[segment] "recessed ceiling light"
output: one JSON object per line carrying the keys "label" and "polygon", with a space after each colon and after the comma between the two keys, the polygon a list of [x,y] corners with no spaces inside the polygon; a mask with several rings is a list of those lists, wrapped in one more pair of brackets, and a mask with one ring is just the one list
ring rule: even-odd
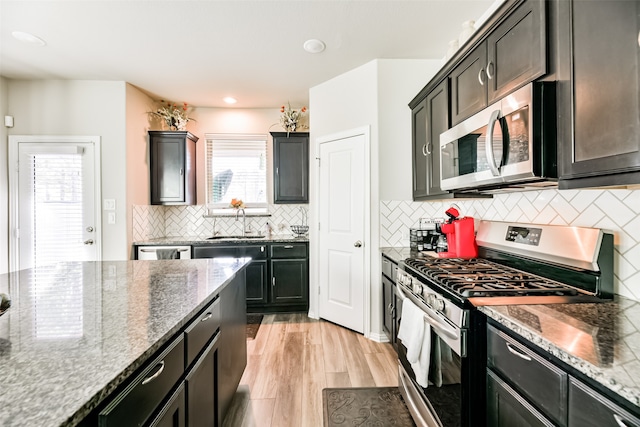
{"label": "recessed ceiling light", "polygon": [[18,31],[13,31],[12,36],[16,39],[22,42],[34,45],[45,46],[46,42],[42,39],[32,34],[26,32]]}
{"label": "recessed ceiling light", "polygon": [[222,100],[226,103],[229,104],[233,104],[237,103],[237,100],[235,98],[231,97],[226,97]]}
{"label": "recessed ceiling light", "polygon": [[323,41],[316,39],[310,39],[304,42],[303,46],[304,50],[310,53],[320,53],[324,51],[326,47],[325,43]]}

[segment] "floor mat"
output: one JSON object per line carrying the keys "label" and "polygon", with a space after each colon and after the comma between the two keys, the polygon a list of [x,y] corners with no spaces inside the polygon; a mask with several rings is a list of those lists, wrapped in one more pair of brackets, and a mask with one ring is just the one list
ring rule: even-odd
{"label": "floor mat", "polygon": [[323,388],[323,415],[325,427],[349,426],[416,426],[397,387],[380,387],[378,388]]}
{"label": "floor mat", "polygon": [[261,323],[263,315],[259,314],[247,314],[246,335],[247,339],[255,339]]}

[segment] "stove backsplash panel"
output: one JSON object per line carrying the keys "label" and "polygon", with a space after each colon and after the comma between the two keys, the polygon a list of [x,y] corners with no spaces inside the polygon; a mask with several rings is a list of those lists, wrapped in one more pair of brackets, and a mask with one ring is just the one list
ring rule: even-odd
{"label": "stove backsplash panel", "polygon": [[459,206],[461,215],[485,220],[560,225],[568,225],[601,228],[614,233],[614,279],[615,293],[640,301],[640,190],[546,190],[499,194],[490,199],[451,200],[427,202],[397,201],[382,201],[380,205],[380,247],[409,247],[409,228],[418,226],[420,218],[442,218],[446,209],[453,203]]}

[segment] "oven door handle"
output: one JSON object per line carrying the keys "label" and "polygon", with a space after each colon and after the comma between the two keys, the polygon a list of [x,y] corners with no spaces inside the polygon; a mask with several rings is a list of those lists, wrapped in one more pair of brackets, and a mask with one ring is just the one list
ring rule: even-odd
{"label": "oven door handle", "polygon": [[[430,324],[430,326],[434,328],[445,335],[454,340],[460,339],[460,332],[456,329],[447,324],[442,322],[438,320],[438,316],[436,311],[425,305],[420,307],[426,313],[423,317],[426,322]],[[396,285],[396,292],[399,297],[404,301],[407,297],[401,289],[399,285]]]}

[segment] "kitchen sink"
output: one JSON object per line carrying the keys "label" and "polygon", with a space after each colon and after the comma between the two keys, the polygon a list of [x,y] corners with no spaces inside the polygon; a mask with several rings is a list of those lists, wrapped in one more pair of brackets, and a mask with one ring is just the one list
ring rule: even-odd
{"label": "kitchen sink", "polygon": [[207,238],[207,240],[227,240],[248,239],[263,239],[267,236],[261,235],[256,235],[238,236],[229,235],[231,236],[225,236],[219,235],[221,236],[215,236]]}

